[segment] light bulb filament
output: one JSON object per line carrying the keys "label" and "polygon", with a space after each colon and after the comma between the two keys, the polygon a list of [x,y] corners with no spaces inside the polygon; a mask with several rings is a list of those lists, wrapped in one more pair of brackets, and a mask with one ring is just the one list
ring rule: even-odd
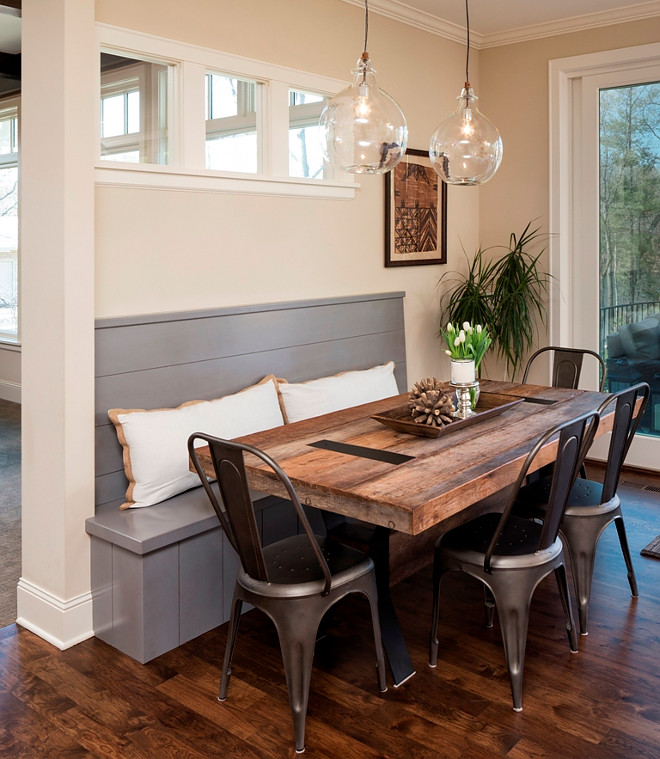
{"label": "light bulb filament", "polygon": [[461,127],[461,134],[466,137],[471,137],[474,133],[474,127],[472,121],[472,111],[470,107],[466,107],[463,112],[463,119]]}
{"label": "light bulb filament", "polygon": [[356,118],[360,120],[368,119],[370,115],[371,109],[369,96],[370,94],[369,87],[365,82],[358,87],[358,97],[355,110]]}

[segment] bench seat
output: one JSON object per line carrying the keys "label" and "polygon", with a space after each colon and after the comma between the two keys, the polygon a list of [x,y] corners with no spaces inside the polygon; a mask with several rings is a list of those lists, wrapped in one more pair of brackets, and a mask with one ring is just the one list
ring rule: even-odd
{"label": "bench seat", "polygon": [[[121,500],[102,505],[94,516],[86,519],[86,530],[92,540],[91,561],[92,583],[94,590],[93,619],[95,636],[143,663],[223,623],[228,618],[238,562],[235,552],[220,529],[218,520],[203,489],[199,486],[151,507],[119,511]],[[296,516],[287,502],[272,496],[264,496],[255,501],[264,542],[268,543],[298,531]]]}

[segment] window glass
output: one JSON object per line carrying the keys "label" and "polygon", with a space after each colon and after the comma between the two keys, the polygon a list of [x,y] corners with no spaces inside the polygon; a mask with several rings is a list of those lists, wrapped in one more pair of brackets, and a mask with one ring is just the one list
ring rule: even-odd
{"label": "window glass", "polygon": [[321,95],[293,90],[289,90],[289,175],[293,177],[324,178],[324,164],[321,145],[321,135],[319,123],[319,117],[328,99]]}
{"label": "window glass", "polygon": [[660,205],[660,139],[657,128],[660,117],[660,81],[601,89],[599,93],[600,119],[600,150],[599,173],[600,201],[600,248],[598,277],[600,305],[600,352],[607,362],[606,391],[616,392],[644,380],[649,384],[651,394],[637,433],[660,438],[660,361],[658,319],[660,312],[660,240],[658,234],[658,209]]}
{"label": "window glass", "polygon": [[14,100],[15,104],[9,105],[0,103],[0,339],[15,341],[18,336],[18,104]]}
{"label": "window glass", "polygon": [[105,160],[166,165],[170,158],[168,123],[169,104],[167,99],[169,79],[172,75],[173,67],[167,64],[154,63],[109,53],[101,53],[101,158]]}
{"label": "window glass", "polygon": [[101,102],[101,134],[103,138],[113,137],[124,134],[124,115],[125,95],[116,95],[103,98]]}
{"label": "window glass", "polygon": [[206,167],[210,169],[251,173],[258,173],[260,166],[260,137],[257,126],[261,92],[261,85],[255,82],[217,73],[208,72],[206,78]]}

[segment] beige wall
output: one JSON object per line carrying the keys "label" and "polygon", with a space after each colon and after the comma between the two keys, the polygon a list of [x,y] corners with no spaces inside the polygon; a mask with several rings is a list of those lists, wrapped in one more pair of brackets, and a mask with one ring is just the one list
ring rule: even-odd
{"label": "beige wall", "polygon": [[[503,163],[498,173],[480,192],[480,231],[484,245],[506,243],[511,232],[520,232],[529,220],[537,218],[544,231],[548,232],[549,214],[549,87],[548,61],[554,59],[656,42],[660,39],[660,17],[641,22],[629,23],[480,51],[481,79],[481,101],[483,111],[497,126],[502,136],[504,147]],[[540,344],[547,343],[547,333],[540,336]],[[548,268],[547,254],[543,263]]]}
{"label": "beige wall", "polygon": [[[354,200],[310,199],[99,187],[96,192],[96,312],[99,317],[405,289],[409,383],[424,375],[446,376],[445,360],[436,337],[439,316],[437,282],[446,266],[384,267],[384,177],[363,176]],[[96,20],[345,80],[361,52],[363,41],[363,11],[339,0],[256,0],[190,0],[183,14],[179,0],[97,0]],[[438,122],[452,110],[463,79],[464,47],[371,13],[369,29],[369,47],[380,85],[400,102],[409,123],[411,148],[425,149]],[[461,262],[460,240],[471,250],[477,239],[478,189],[458,188],[449,192],[449,237],[450,263]]]}
{"label": "beige wall", "polygon": [[[504,159],[498,174],[483,188],[449,188],[449,267],[431,266],[384,269],[383,177],[360,177],[355,201],[340,201],[143,190],[101,187],[96,191],[96,315],[107,316],[402,289],[407,292],[406,311],[410,382],[425,374],[446,375],[446,366],[435,336],[439,317],[437,280],[446,269],[465,266],[461,246],[470,254],[481,241],[485,245],[503,244],[533,217],[547,230],[548,216],[548,59],[656,41],[660,36],[660,18],[473,52],[470,73],[484,113],[500,128],[504,143]],[[362,46],[363,18],[361,9],[337,0],[241,0],[191,0],[183,13],[179,0],[96,0],[96,20],[346,80]],[[410,147],[425,149],[436,124],[452,110],[463,79],[464,47],[371,13],[369,47],[382,86],[400,102],[409,122]],[[0,355],[0,379],[15,385],[21,381],[15,354]],[[486,367],[491,376],[500,376],[501,369],[490,360]]]}

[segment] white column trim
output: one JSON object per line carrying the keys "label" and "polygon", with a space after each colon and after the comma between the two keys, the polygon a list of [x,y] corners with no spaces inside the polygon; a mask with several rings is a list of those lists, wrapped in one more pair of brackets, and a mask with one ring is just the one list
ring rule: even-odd
{"label": "white column trim", "polygon": [[64,650],[93,636],[92,609],[92,592],[87,592],[68,599],[62,599],[21,577],[17,587],[17,624],[29,630],[58,648]]}

